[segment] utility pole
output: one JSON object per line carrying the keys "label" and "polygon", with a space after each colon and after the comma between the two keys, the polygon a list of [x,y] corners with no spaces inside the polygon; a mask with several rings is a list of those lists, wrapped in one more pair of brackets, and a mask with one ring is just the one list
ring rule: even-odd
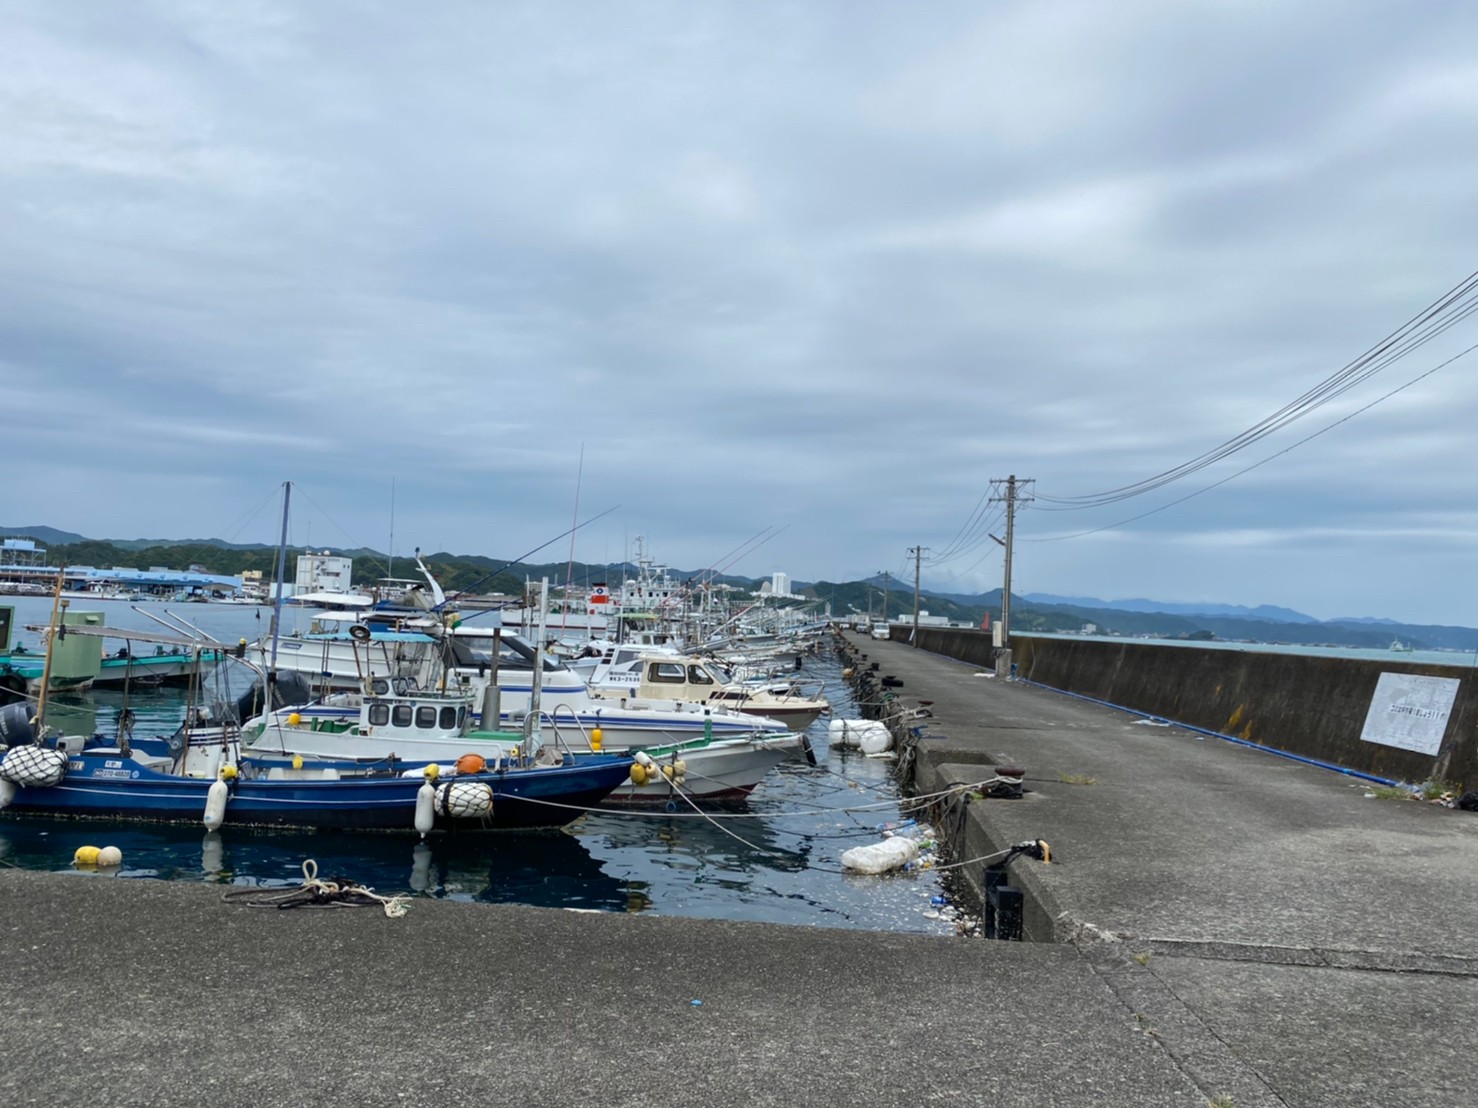
{"label": "utility pole", "polygon": [[883,601],[883,608],[882,617],[884,625],[888,625],[888,599],[889,573],[885,570],[883,573],[884,580]]}
{"label": "utility pole", "polygon": [[915,556],[915,580],[913,614],[913,633],[910,640],[917,648],[917,633],[919,625],[920,603],[920,583],[921,559],[922,553],[929,548],[916,546],[908,550]]}
{"label": "utility pole", "polygon": [[1010,674],[1010,646],[1009,642],[1012,575],[1012,563],[1014,540],[1014,517],[1018,505],[1031,502],[1030,488],[1035,482],[1031,479],[1018,480],[1014,474],[1003,480],[997,479],[991,480],[992,492],[990,503],[1004,503],[1006,507],[1006,537],[1004,541],[996,539],[1004,548],[1004,583],[1001,612],[1001,643],[1004,653],[997,659],[998,673]]}

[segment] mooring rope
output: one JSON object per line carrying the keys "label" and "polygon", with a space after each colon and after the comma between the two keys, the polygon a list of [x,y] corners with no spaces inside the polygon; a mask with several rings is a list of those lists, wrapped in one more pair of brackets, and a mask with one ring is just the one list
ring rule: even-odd
{"label": "mooring rope", "polygon": [[303,861],[304,882],[299,888],[264,893],[260,888],[227,891],[221,900],[254,908],[290,909],[295,908],[343,908],[380,906],[388,918],[397,918],[406,914],[411,897],[401,894],[385,896],[375,893],[373,889],[341,878],[322,880],[317,879],[317,863],[313,858]]}

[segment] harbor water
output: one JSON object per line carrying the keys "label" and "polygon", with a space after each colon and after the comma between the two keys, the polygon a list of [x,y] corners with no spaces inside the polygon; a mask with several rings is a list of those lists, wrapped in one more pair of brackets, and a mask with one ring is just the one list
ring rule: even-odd
{"label": "harbor water", "polygon": [[[0,865],[73,873],[78,880],[151,878],[244,886],[291,887],[302,883],[304,860],[315,860],[320,878],[336,876],[391,894],[608,912],[631,912],[929,934],[954,934],[939,871],[922,867],[875,878],[846,873],[839,862],[842,851],[875,841],[902,823],[891,761],[828,748],[824,716],[809,733],[820,764],[784,763],[769,774],[742,808],[704,812],[591,811],[563,830],[444,836],[288,832],[226,827],[214,835],[192,826],[48,820],[0,815]],[[162,631],[145,613],[170,611],[227,644],[263,634],[270,627],[271,609],[209,604],[164,605],[78,600],[71,608],[103,611],[107,627]],[[70,733],[114,734],[124,691],[100,689],[50,701],[46,721]],[[173,731],[188,704],[185,689],[131,688],[127,695],[137,735]],[[825,653],[804,658],[802,677],[822,680],[836,717],[855,718],[859,712],[834,656]],[[115,874],[74,870],[71,859],[81,845],[117,846],[125,862]],[[2,598],[15,607],[20,640],[38,650],[41,638],[23,627],[47,622],[51,602],[37,598]],[[285,611],[285,628],[309,616]],[[117,650],[124,643],[108,639],[104,649]]]}

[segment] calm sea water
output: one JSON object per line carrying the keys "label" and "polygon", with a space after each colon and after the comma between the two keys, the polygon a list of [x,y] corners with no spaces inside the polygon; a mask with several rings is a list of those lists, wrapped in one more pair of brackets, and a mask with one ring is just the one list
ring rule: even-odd
{"label": "calm sea water", "polygon": [[1404,663],[1416,662],[1466,668],[1478,667],[1478,651],[1417,650],[1404,652],[1381,648],[1365,648],[1338,646],[1323,646],[1277,643],[1205,642],[1188,642],[1184,640],[1095,635],[1055,634],[1032,632],[1023,637],[1073,640],[1078,639],[1111,642],[1140,642],[1148,644],[1221,650],[1278,653],[1308,656],[1341,657]]}
{"label": "calm sea water", "polygon": [[[228,826],[214,836],[200,828],[25,819],[0,815],[0,864],[75,874],[78,880],[110,879],[107,875],[74,871],[70,861],[79,845],[117,846],[125,857],[116,877],[198,881],[229,886],[300,884],[304,859],[314,859],[321,877],[336,875],[391,893],[474,901],[878,930],[953,934],[930,899],[944,895],[937,871],[921,870],[878,878],[842,874],[838,856],[850,847],[880,840],[880,827],[900,820],[890,762],[827,749],[825,718],[810,733],[821,765],[786,764],[771,773],[740,813],[712,813],[712,820],[681,814],[592,811],[565,830],[416,840],[412,835],[253,831]],[[264,633],[271,611],[233,606],[138,604],[146,612],[172,611],[227,643]],[[70,731],[113,734],[122,692],[102,690],[52,701],[47,721]],[[139,732],[173,730],[185,704],[182,689],[131,690]],[[859,714],[834,656],[807,657],[807,676],[820,678],[839,718]],[[150,630],[158,626],[126,602],[73,601],[73,610],[101,610],[109,627]],[[51,602],[35,598],[0,598],[17,609],[17,625],[45,623]],[[22,631],[23,641],[39,646],[37,635]]]}

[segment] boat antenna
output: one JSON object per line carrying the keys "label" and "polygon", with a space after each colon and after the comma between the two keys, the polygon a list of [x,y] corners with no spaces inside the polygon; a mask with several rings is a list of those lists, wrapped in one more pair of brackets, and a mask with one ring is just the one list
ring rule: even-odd
{"label": "boat antenna", "polygon": [[579,526],[578,519],[580,492],[583,475],[583,460],[584,444],[582,440],[577,471],[577,484],[575,496],[573,517],[574,523],[570,532],[570,546],[568,558],[562,611],[561,630],[566,630],[570,604],[570,594],[574,551],[577,531]]}
{"label": "boat antenna", "polygon": [[395,478],[392,476],[390,502],[390,522],[389,545],[387,557],[387,578],[393,578],[394,519],[395,509]]}
{"label": "boat antenna", "polygon": [[271,627],[272,641],[268,674],[269,680],[275,679],[283,597],[291,486],[291,481],[285,481],[283,485],[284,491],[281,534],[277,562],[275,595]]}
{"label": "boat antenna", "polygon": [[[563,532],[517,558],[502,565],[478,579],[471,584],[448,595],[443,604],[472,592],[480,585],[524,561],[528,558],[563,538],[579,528],[587,526],[620,508],[619,504],[595,516],[578,524],[575,528]],[[466,618],[470,620],[484,613],[473,613]]]}

